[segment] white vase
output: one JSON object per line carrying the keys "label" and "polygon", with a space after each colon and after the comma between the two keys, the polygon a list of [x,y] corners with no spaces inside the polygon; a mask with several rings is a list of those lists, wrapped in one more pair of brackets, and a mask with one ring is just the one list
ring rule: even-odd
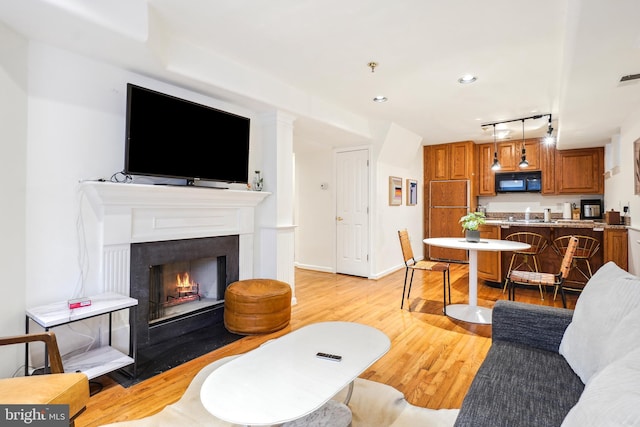
{"label": "white vase", "polygon": [[255,174],[253,180],[253,186],[252,186],[254,191],[261,191],[263,188],[263,179],[261,175],[260,171],[255,171]]}

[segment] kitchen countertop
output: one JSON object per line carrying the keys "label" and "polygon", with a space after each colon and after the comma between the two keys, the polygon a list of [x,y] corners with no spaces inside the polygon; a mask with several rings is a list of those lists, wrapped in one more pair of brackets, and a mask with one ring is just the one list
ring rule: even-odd
{"label": "kitchen countertop", "polygon": [[598,222],[591,220],[564,220],[562,219],[545,222],[539,219],[535,219],[528,221],[521,219],[510,221],[506,219],[488,218],[486,221],[486,225],[492,225],[504,227],[535,227],[568,228],[578,228],[593,229],[597,231],[601,229],[624,229],[628,227],[620,223],[620,225],[608,224],[602,222]]}

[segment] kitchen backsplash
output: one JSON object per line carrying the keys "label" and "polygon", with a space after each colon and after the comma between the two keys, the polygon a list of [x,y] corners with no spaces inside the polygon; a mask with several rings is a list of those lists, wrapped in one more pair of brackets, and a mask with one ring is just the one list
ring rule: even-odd
{"label": "kitchen backsplash", "polygon": [[530,215],[532,219],[544,218],[544,209],[550,209],[552,219],[562,218],[564,203],[575,203],[579,208],[581,199],[590,198],[594,198],[594,195],[586,196],[581,195],[569,196],[545,196],[530,193],[522,194],[511,193],[509,194],[502,194],[492,197],[479,197],[478,202],[478,206],[484,206],[488,217],[498,217],[513,216],[516,218],[523,217],[527,208],[530,208]]}

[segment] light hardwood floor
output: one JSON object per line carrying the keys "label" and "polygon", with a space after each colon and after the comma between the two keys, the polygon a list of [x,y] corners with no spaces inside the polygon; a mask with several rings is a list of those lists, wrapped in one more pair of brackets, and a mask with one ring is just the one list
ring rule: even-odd
{"label": "light hardwood floor", "polygon": [[[295,294],[298,302],[292,309],[291,326],[273,334],[243,338],[231,344],[128,388],[124,388],[106,376],[97,379],[103,386],[102,391],[92,396],[86,410],[76,421],[76,427],[98,426],[118,421],[137,419],[153,414],[179,399],[195,374],[206,365],[225,356],[243,353],[257,347],[263,342],[314,322],[339,320],[359,322],[376,327],[388,335],[392,342],[390,351],[361,375],[361,377],[388,384],[403,392],[409,402],[415,405],[432,408],[459,408],[470,384],[490,345],[491,327],[460,322],[442,315],[442,274],[437,272],[428,273],[416,272],[410,301],[401,311],[400,306],[404,274],[404,268],[377,280],[297,269]],[[452,303],[467,301],[468,266],[464,264],[451,264]],[[537,288],[518,290],[518,301],[561,307],[560,297],[554,302],[550,294],[541,302]],[[478,295],[479,305],[492,307],[496,300],[506,298],[501,289],[479,284]],[[568,295],[568,308],[574,308],[576,295]]]}

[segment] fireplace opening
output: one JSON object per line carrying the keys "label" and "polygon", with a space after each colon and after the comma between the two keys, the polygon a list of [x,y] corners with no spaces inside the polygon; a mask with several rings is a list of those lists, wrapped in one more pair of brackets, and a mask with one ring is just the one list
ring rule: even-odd
{"label": "fireplace opening", "polygon": [[226,273],[226,257],[211,257],[180,261],[150,266],[149,283],[149,325],[153,325],[221,303],[224,297],[224,289]]}
{"label": "fireplace opening", "polygon": [[[179,337],[199,329],[215,331],[211,326],[223,323],[224,295],[227,286],[239,279],[239,235],[232,235],[167,241],[137,243],[131,244],[131,268],[130,295],[138,300],[137,317],[129,320],[135,323],[137,334],[137,342],[136,346],[139,351],[164,341],[172,341]],[[178,284],[179,279],[183,281],[188,277],[186,283]]]}

